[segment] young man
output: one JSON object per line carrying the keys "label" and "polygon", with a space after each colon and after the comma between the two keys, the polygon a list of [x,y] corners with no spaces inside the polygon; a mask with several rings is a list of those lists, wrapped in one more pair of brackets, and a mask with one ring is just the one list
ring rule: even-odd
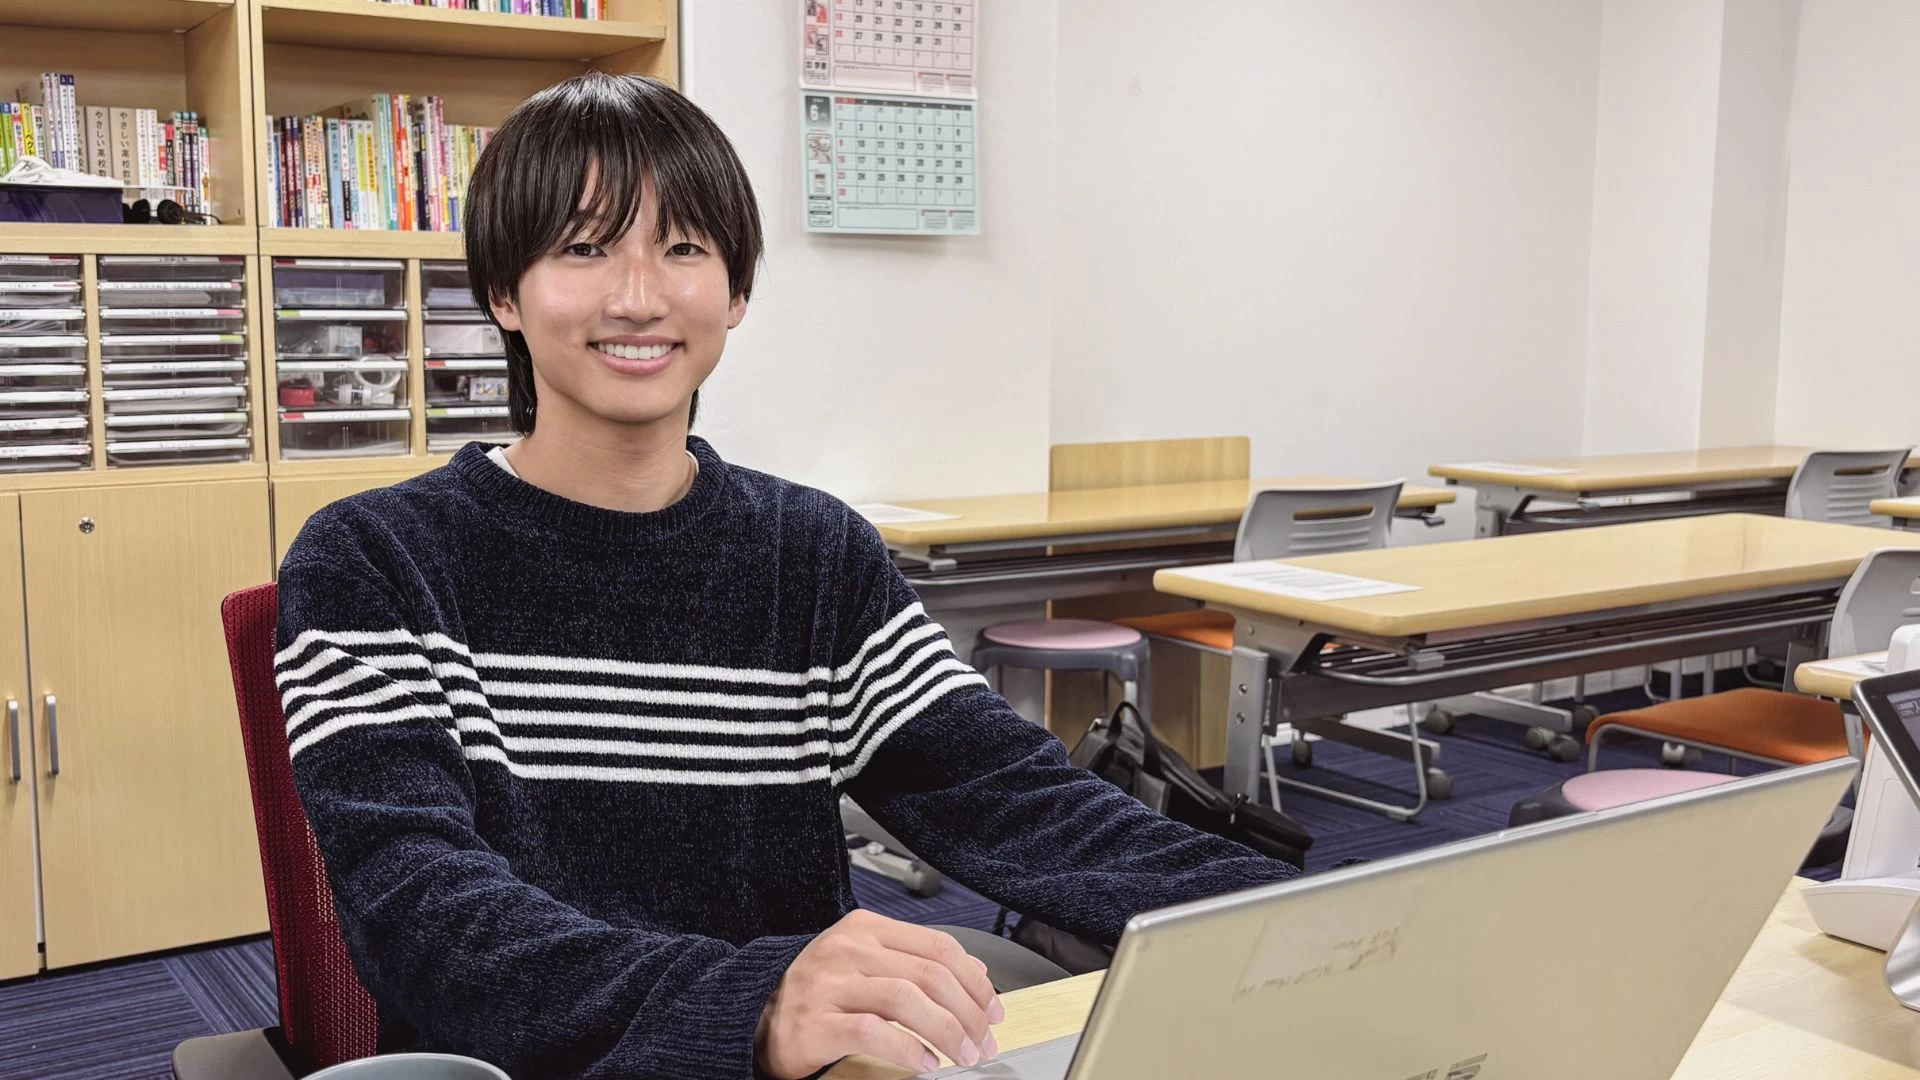
{"label": "young man", "polygon": [[1069,762],[1059,741],[1017,715],[950,649],[866,522],[833,497],[729,464],[688,430],[700,388],[744,314],[763,244],[754,195],[732,147],[710,119],[670,88],[641,78],[589,74],[541,92],[509,117],[481,158],[469,195],[466,242],[475,295],[507,334],[512,415],[525,439],[503,453],[469,445],[442,470],[332,505],[304,528],[282,567],[279,672],[296,779],[330,874],[354,966],[380,1007],[382,1046],[469,1053],[524,1077],[804,1077],[853,1052],[929,1069],[929,1045],[966,1064],[993,1055],[1001,1010],[982,969],[946,935],[855,910],[837,801],[845,791],[921,856],[987,897],[1072,931],[1113,941],[1134,912],[1291,876],[1296,869],[1164,819]]}

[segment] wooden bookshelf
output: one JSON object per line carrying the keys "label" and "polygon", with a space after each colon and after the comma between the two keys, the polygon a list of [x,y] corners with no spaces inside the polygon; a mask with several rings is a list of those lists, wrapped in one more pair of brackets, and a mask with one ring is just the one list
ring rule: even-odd
{"label": "wooden bookshelf", "polygon": [[402,259],[465,259],[463,235],[455,232],[427,231],[343,230],[326,228],[266,228],[259,230],[261,253],[265,256]]}
{"label": "wooden bookshelf", "polygon": [[586,62],[663,42],[669,34],[665,20],[643,22],[573,19],[474,12],[357,0],[260,0],[262,37],[266,42],[348,48],[366,51],[530,60],[557,60]]}
{"label": "wooden bookshelf", "polygon": [[183,33],[193,29],[214,16],[235,7],[235,0],[4,0],[0,5],[0,24],[78,29],[155,33]]}
{"label": "wooden bookshelf", "polygon": [[257,230],[249,226],[232,225],[197,227],[191,226],[78,224],[8,224],[0,227],[0,253],[49,254],[253,255],[258,241]]}

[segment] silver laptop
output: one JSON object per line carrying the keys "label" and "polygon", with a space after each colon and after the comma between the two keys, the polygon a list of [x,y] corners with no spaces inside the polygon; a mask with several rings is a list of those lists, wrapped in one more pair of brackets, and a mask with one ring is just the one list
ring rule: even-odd
{"label": "silver laptop", "polygon": [[1670,1077],[1857,769],[1853,759],[1838,759],[1612,810],[1565,818],[1368,864],[1141,915],[1130,921],[1083,1035],[1005,1054],[996,1062],[934,1074],[971,1080],[1133,1080],[1261,1076],[1369,1080],[1663,1080]]}

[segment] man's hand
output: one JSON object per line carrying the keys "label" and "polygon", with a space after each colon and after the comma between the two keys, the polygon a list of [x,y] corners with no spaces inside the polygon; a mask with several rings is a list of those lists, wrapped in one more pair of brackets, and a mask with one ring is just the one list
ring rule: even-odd
{"label": "man's hand", "polygon": [[960,1064],[969,1066],[998,1054],[998,1048],[988,1026],[1004,1019],[1004,1012],[986,975],[986,966],[973,958],[948,934],[856,910],[816,937],[791,964],[763,1014],[757,1035],[756,1055],[761,1069],[778,1080],[799,1080],[850,1054],[865,1054],[916,1072],[932,1071],[939,1064],[920,1039]]}

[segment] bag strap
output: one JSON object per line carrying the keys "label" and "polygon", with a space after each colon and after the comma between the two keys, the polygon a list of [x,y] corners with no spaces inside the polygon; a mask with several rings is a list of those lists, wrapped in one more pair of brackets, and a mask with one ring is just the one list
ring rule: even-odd
{"label": "bag strap", "polygon": [[1123,701],[1114,710],[1111,719],[1117,737],[1125,729],[1124,717],[1130,713],[1141,730],[1143,747],[1144,767],[1150,775],[1162,776],[1162,758],[1160,741],[1156,731],[1134,703]]}

